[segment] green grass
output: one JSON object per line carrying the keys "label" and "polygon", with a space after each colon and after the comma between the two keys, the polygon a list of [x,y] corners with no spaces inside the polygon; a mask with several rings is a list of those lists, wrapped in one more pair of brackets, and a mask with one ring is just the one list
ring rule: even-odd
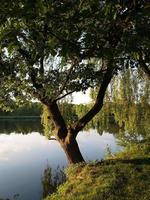
{"label": "green grass", "polygon": [[60,185],[57,192],[47,197],[45,200],[105,200],[148,200],[150,195],[150,156],[146,156],[142,155],[141,157],[131,155],[133,156],[126,158],[128,152],[124,152],[114,159],[104,161],[97,163],[93,163],[83,164],[83,163],[71,166],[66,170],[67,180],[64,184]]}

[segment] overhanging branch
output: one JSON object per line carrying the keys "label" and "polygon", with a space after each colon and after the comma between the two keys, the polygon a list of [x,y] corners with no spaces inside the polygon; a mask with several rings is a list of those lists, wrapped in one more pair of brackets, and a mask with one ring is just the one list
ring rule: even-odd
{"label": "overhanging branch", "polygon": [[54,100],[57,101],[58,101],[62,99],[71,94],[75,92],[77,90],[72,90],[74,91],[71,91],[61,96]]}
{"label": "overhanging branch", "polygon": [[100,86],[99,90],[95,103],[91,109],[90,109],[88,113],[87,113],[80,119],[79,120],[75,125],[73,128],[75,133],[75,136],[77,136],[78,132],[82,130],[88,122],[92,120],[92,119],[101,109],[102,108],[105,95],[107,88],[112,78],[113,74],[115,68],[112,65],[107,71],[104,76],[103,80]]}

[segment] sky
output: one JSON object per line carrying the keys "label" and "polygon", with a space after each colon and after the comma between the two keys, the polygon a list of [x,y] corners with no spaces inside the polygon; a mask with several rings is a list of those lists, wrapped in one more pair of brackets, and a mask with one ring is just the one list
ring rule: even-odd
{"label": "sky", "polygon": [[78,104],[82,103],[83,104],[90,103],[91,101],[91,97],[90,99],[89,92],[90,92],[89,89],[86,93],[86,94],[81,93],[83,92],[74,93],[73,96],[73,103]]}

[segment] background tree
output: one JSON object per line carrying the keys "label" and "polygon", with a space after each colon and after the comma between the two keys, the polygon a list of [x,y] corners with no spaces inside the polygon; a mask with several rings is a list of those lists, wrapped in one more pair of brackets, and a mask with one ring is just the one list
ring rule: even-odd
{"label": "background tree", "polygon": [[[18,2],[14,1],[4,1],[0,9],[0,61],[1,85],[3,85],[0,90],[0,104],[4,109],[13,106],[14,101],[18,105],[34,98],[38,100],[47,107],[49,114],[48,118],[50,118],[54,126],[56,139],[59,141],[67,156],[70,163],[80,162],[84,160],[81,154],[76,141],[76,137],[79,131],[83,129],[88,122],[101,110],[106,90],[112,78],[117,72],[125,67],[129,63],[131,67],[141,67],[149,77],[149,32],[149,6],[148,1],[108,1],[92,0],[85,1],[71,0],[63,1],[57,0],[53,1],[43,0],[34,1],[24,0]],[[57,102],[74,92],[85,91],[89,88],[93,88],[97,86],[99,88],[95,103],[89,111],[76,122],[68,126],[63,117],[58,106]]]}

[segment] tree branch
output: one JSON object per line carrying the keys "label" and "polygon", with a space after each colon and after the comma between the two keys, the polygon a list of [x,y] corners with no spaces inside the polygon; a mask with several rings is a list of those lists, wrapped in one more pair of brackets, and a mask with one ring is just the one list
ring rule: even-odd
{"label": "tree branch", "polygon": [[76,136],[77,136],[78,132],[82,130],[89,121],[92,120],[92,119],[101,109],[102,108],[105,95],[107,88],[112,78],[113,74],[115,68],[112,65],[111,68],[110,66],[104,76],[103,80],[99,89],[99,90],[95,103],[92,108],[91,108],[87,114],[86,114],[80,119],[79,120],[75,125],[73,128]]}
{"label": "tree branch", "polygon": [[30,75],[33,86],[34,87],[38,90],[43,89],[43,85],[38,83],[37,84],[37,80],[36,76],[37,78],[37,73],[33,67],[30,74]]}
{"label": "tree branch", "polygon": [[61,96],[54,100],[57,101],[58,101],[62,99],[63,98],[64,98],[69,95],[76,91],[77,90],[72,90],[74,91],[71,91]]}
{"label": "tree branch", "polygon": [[139,59],[139,63],[141,68],[145,73],[149,80],[150,80],[150,70],[148,66],[146,64],[143,59]]}
{"label": "tree branch", "polygon": [[[59,92],[56,96],[56,97],[58,100],[62,98],[64,97],[60,97],[59,99],[59,95],[62,94],[62,93],[64,90],[66,86],[66,85],[68,82],[70,78],[70,76],[74,67],[78,64],[78,60],[74,59],[76,60],[74,60],[72,65],[68,71],[68,74],[66,75],[66,79],[63,84]],[[66,94],[65,96],[67,96]]]}
{"label": "tree branch", "polygon": [[44,60],[43,56],[40,60],[40,67],[39,71],[41,76],[45,75],[44,74]]}
{"label": "tree branch", "polygon": [[48,33],[54,37],[58,40],[62,42],[63,43],[67,43],[73,46],[76,46],[77,44],[77,42],[70,40],[69,40],[65,38],[61,38],[60,35],[63,35],[61,33],[57,34],[54,33],[50,27],[48,30]]}
{"label": "tree branch", "polygon": [[25,60],[30,64],[32,64],[31,57],[31,56],[28,51],[21,48],[19,48],[18,51]]}

